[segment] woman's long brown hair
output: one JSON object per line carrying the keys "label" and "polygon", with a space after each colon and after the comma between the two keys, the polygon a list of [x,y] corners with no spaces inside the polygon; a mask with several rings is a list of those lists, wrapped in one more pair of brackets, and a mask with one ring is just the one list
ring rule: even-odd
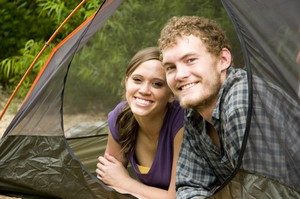
{"label": "woman's long brown hair", "polygon": [[[118,130],[120,135],[120,143],[122,150],[123,153],[126,158],[129,154],[134,151],[139,125],[134,116],[130,108],[127,104],[119,115],[117,119]],[[149,60],[159,60],[160,52],[158,48],[156,47],[148,47],[137,52],[133,57],[129,63],[127,67],[125,75],[125,79],[131,75],[139,65]]]}

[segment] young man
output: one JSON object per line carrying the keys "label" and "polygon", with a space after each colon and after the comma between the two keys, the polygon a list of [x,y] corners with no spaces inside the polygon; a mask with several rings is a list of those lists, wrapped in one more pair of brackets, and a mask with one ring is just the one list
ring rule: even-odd
{"label": "young man", "polygon": [[232,68],[232,56],[229,42],[224,32],[216,22],[205,18],[193,16],[172,17],[160,33],[159,46],[161,50],[163,66],[166,72],[167,82],[173,92],[178,98],[182,107],[187,109],[185,119],[185,133],[177,168],[176,188],[178,198],[188,198],[212,196],[219,188],[231,180],[228,186],[232,197],[235,193],[238,199],[256,194],[269,194],[273,197],[278,197],[276,190],[285,190],[281,196],[289,198],[295,196],[299,197],[300,185],[300,137],[299,133],[300,125],[300,113],[299,102],[286,94],[282,89],[255,76],[251,77],[253,90],[249,90],[246,70]]}

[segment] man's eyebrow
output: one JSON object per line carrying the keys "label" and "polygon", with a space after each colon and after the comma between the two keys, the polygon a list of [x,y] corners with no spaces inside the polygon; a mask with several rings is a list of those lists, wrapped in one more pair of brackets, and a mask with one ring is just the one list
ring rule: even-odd
{"label": "man's eyebrow", "polygon": [[194,56],[196,53],[189,53],[184,55],[179,59],[181,60],[185,59],[190,56]]}
{"label": "man's eyebrow", "polygon": [[[186,54],[180,57],[179,60],[183,60],[190,56],[193,56],[197,53],[190,53]],[[165,67],[165,65],[172,65],[175,63],[171,62],[162,62],[163,67]]]}

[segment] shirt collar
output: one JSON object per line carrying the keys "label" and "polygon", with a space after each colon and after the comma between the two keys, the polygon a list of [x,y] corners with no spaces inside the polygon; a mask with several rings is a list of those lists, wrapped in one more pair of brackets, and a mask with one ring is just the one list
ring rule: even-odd
{"label": "shirt collar", "polygon": [[218,99],[215,107],[212,113],[212,119],[213,123],[215,123],[217,119],[218,121],[220,118],[220,113],[222,98],[223,94],[228,86],[227,86],[229,81],[230,83],[232,80],[231,76],[232,76],[234,72],[234,68],[233,67],[229,67],[227,70],[227,76],[220,90],[218,95]]}

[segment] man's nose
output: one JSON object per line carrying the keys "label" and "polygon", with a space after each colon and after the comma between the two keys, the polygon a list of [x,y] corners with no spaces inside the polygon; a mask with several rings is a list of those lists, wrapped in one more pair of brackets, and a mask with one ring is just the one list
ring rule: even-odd
{"label": "man's nose", "polygon": [[176,80],[180,80],[185,78],[189,76],[190,73],[188,67],[183,65],[184,64],[179,64],[178,66],[177,64],[177,69],[175,78]]}

